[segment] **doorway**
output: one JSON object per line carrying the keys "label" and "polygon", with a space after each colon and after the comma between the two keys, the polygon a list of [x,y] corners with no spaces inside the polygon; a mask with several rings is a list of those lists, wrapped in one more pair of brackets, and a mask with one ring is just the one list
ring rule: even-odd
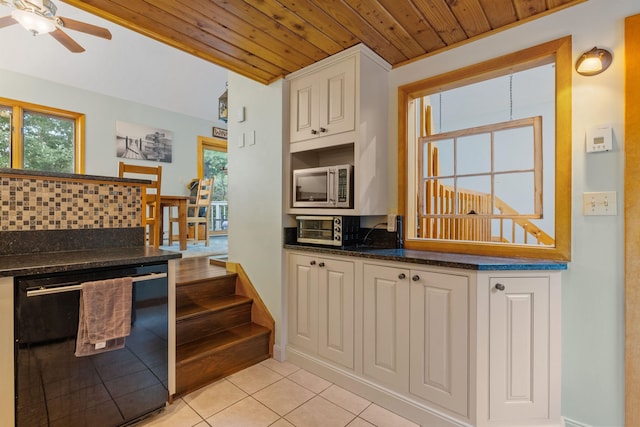
{"label": "doorway", "polygon": [[212,235],[212,242],[220,240],[226,245],[229,216],[228,196],[227,141],[222,139],[198,136],[198,178],[214,178],[214,184],[211,208],[211,220],[209,225],[210,235]]}

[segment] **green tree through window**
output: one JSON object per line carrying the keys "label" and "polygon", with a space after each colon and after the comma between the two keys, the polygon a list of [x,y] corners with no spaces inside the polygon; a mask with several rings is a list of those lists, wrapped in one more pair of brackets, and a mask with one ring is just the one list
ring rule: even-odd
{"label": "green tree through window", "polygon": [[0,98],[0,167],[52,172],[73,173],[84,173],[84,164],[83,160],[84,144],[83,138],[84,118],[83,114],[6,99]]}
{"label": "green tree through window", "polygon": [[29,112],[25,112],[23,128],[23,168],[31,170],[72,173],[74,169],[74,121],[70,119],[60,118],[48,115]]}

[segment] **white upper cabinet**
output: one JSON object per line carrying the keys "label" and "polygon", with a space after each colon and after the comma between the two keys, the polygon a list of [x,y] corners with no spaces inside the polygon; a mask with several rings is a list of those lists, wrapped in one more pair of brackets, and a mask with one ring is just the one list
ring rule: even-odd
{"label": "white upper cabinet", "polygon": [[355,129],[355,79],[356,59],[352,57],[312,74],[291,81],[290,89],[290,142],[292,143],[315,138],[319,138]]}

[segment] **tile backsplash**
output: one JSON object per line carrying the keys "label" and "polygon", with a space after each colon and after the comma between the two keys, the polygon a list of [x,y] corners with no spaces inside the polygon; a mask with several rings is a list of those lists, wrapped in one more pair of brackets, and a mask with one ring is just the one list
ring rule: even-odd
{"label": "tile backsplash", "polygon": [[26,231],[140,227],[142,219],[141,201],[142,193],[141,186],[123,184],[118,182],[50,179],[37,177],[7,176],[0,176],[0,231]]}

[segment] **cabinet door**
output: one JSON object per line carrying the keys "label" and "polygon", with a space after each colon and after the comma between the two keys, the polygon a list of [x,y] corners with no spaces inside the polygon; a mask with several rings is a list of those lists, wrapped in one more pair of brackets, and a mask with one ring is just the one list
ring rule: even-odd
{"label": "cabinet door", "polygon": [[548,277],[513,278],[495,277],[489,280],[490,289],[489,310],[489,369],[491,373],[489,389],[489,420],[494,421],[514,421],[520,419],[545,418],[549,417],[550,348],[549,335],[550,281]]}
{"label": "cabinet door", "polygon": [[398,391],[404,392],[408,391],[409,365],[409,311],[409,270],[370,264],[364,264],[363,300],[363,371],[365,375],[378,381]]}
{"label": "cabinet door", "polygon": [[292,81],[290,87],[290,142],[296,142],[312,138],[316,136],[311,130],[319,131],[319,89],[320,87],[317,75],[310,75]]}
{"label": "cabinet door", "polygon": [[317,309],[317,262],[315,257],[294,254],[290,254],[288,266],[288,342],[294,346],[317,353],[318,316]]}
{"label": "cabinet door", "polygon": [[318,258],[318,353],[322,356],[353,370],[354,363],[354,262]]}
{"label": "cabinet door", "polygon": [[468,300],[469,278],[463,275],[445,274],[416,270],[411,270],[411,302],[410,383],[410,392],[415,395],[444,407],[464,416],[468,416]]}
{"label": "cabinet door", "polygon": [[319,102],[319,132],[318,136],[324,136],[355,130],[355,88],[356,84],[355,80],[356,58],[352,57],[334,65],[321,72],[320,79]]}

